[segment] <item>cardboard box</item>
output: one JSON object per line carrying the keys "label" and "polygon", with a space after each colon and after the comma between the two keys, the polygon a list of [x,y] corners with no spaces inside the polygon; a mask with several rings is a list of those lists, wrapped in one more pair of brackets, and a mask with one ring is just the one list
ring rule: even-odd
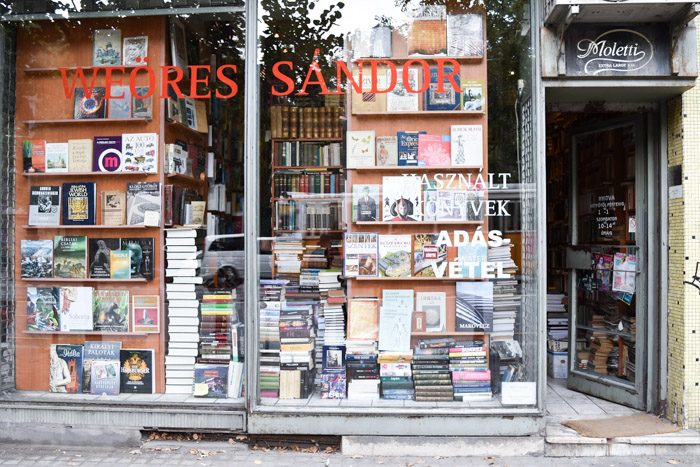
{"label": "cardboard box", "polygon": [[547,351],[547,370],[548,376],[557,379],[566,379],[568,372],[568,352],[555,352]]}

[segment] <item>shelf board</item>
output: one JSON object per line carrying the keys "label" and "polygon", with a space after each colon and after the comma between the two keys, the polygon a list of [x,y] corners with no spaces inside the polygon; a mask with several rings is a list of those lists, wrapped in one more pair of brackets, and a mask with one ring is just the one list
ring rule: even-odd
{"label": "shelf board", "polygon": [[139,230],[154,228],[158,228],[160,227],[149,226],[145,226],[137,225],[139,226],[127,225],[23,225],[24,228],[29,230],[44,229],[114,229],[118,230],[131,229]]}
{"label": "shelf board", "polygon": [[283,197],[272,197],[271,200],[274,201],[312,201],[319,200],[317,201],[330,200],[344,200],[346,195],[345,193],[332,194],[328,193],[320,193],[315,196],[317,194],[309,194],[305,196]]}
{"label": "shelf board", "polygon": [[480,170],[484,168],[481,166],[374,166],[370,167],[347,168],[350,170],[360,172],[378,171],[389,172],[421,172],[444,171],[454,172],[472,170]]}
{"label": "shelf board", "polygon": [[430,337],[453,336],[464,336],[481,335],[485,335],[489,333],[481,331],[467,332],[463,332],[456,331],[454,332],[412,332],[411,335],[418,337]]}
{"label": "shelf board", "polygon": [[421,281],[434,282],[464,282],[469,281],[478,282],[482,281],[481,279],[465,278],[443,277],[440,278],[436,277],[365,277],[342,277],[342,279],[347,280],[370,281],[386,281],[391,282],[412,281],[423,282]]}
{"label": "shelf board", "polygon": [[410,60],[434,60],[438,59],[447,60],[453,60],[459,62],[479,62],[483,60],[483,56],[474,57],[472,56],[467,57],[465,56],[455,56],[433,55],[411,55],[413,56],[377,57],[366,57],[354,59],[353,62],[363,61],[368,62],[380,60],[382,61],[403,62]]}
{"label": "shelf board", "polygon": [[353,224],[360,225],[383,226],[400,225],[481,225],[485,222],[484,220],[478,221],[474,221],[461,220],[457,221],[390,221],[358,221]]}
{"label": "shelf board", "polygon": [[173,181],[178,182],[188,183],[201,185],[205,183],[205,180],[198,179],[192,176],[176,173],[172,173],[170,174],[166,174],[166,179]]}
{"label": "shelf board", "polygon": [[384,111],[376,112],[362,111],[352,112],[352,115],[363,116],[361,117],[382,116],[405,116],[416,117],[445,116],[450,115],[455,116],[482,117],[486,115],[483,111],[476,111],[454,110],[449,111],[441,110],[437,111],[424,110],[420,111]]}
{"label": "shelf board", "polygon": [[54,119],[32,120],[24,120],[23,123],[28,126],[54,125],[77,124],[89,124],[120,123],[145,123],[150,121],[150,119],[142,118],[111,119],[106,118],[97,118],[93,119]]}
{"label": "shelf board", "polygon": [[343,170],[346,168],[343,166],[283,166],[273,165],[272,168],[274,170],[312,170],[316,171],[323,170]]}
{"label": "shelf board", "polygon": [[144,278],[122,279],[100,278],[21,278],[22,281],[29,282],[44,282],[67,283],[95,283],[99,282],[116,283],[144,283],[148,281]]}
{"label": "shelf board", "polygon": [[149,176],[157,176],[157,173],[133,172],[62,172],[40,173],[31,173],[23,172],[22,175],[26,177],[91,177],[98,176],[96,177],[107,176],[132,176],[130,177],[138,176],[142,177]]}
{"label": "shelf board", "polygon": [[626,332],[597,327],[581,325],[576,325],[576,329],[580,329],[593,332],[599,332],[616,336],[624,337],[629,338],[635,338],[636,336],[630,333]]}
{"label": "shelf board", "polygon": [[276,233],[316,233],[320,234],[325,233],[344,233],[346,230],[333,229],[329,230],[317,229],[292,230],[288,230],[272,229]]}
{"label": "shelf board", "polygon": [[342,137],[340,138],[295,138],[287,137],[285,138],[272,138],[271,141],[274,142],[341,142],[345,140]]}
{"label": "shelf board", "polygon": [[131,70],[139,66],[135,66],[110,65],[108,66],[87,66],[55,67],[27,67],[22,70],[26,73],[38,74],[51,73],[59,73],[62,68],[70,72],[74,72],[78,69],[85,71],[91,71],[94,69],[118,68],[122,68],[126,71],[127,70]]}
{"label": "shelf board", "polygon": [[201,132],[186,125],[182,123],[174,121],[168,120],[166,120],[166,123],[170,126],[190,133],[199,137],[202,137],[207,135],[209,133],[205,132]]}
{"label": "shelf board", "polygon": [[117,332],[95,331],[46,331],[24,330],[23,333],[33,335],[67,335],[106,336],[120,336],[124,337],[133,336],[147,336],[147,333],[125,332]]}

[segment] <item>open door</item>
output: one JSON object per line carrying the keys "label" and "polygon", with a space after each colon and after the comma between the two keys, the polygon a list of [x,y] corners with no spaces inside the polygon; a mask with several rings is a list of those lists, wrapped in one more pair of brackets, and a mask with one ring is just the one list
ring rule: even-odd
{"label": "open door", "polygon": [[647,307],[646,272],[646,161],[647,154],[642,117],[623,119],[577,133],[573,135],[570,208],[571,246],[567,249],[566,260],[570,281],[569,307],[571,314],[568,388],[639,409],[645,409],[645,371]]}

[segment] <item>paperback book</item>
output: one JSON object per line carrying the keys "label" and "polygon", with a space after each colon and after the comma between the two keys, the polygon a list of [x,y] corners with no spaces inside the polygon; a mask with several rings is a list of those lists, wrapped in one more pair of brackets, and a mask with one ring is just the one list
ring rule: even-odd
{"label": "paperback book", "polygon": [[352,188],[353,192],[352,209],[352,216],[353,222],[375,221],[379,220],[380,192],[381,185],[371,184],[354,184]]}
{"label": "paperback book", "polygon": [[108,110],[107,111],[107,117],[110,119],[127,119],[131,118],[132,108],[131,110],[132,99],[129,86],[115,85],[110,86],[110,97],[107,101]]}
{"label": "paperback book", "polygon": [[27,287],[27,318],[26,329],[33,331],[59,331],[59,326],[58,314],[59,308],[59,289],[55,287]]}
{"label": "paperback book", "polygon": [[[431,66],[430,69],[429,83],[424,95],[424,102],[425,110],[430,111],[451,111],[460,109],[460,77],[458,73],[456,74],[452,66],[444,66],[440,71],[437,66]],[[442,80],[442,86],[439,84]]]}
{"label": "paperback book", "polygon": [[379,268],[380,276],[385,277],[411,277],[411,234],[404,235],[379,235],[378,249],[379,253]]}
{"label": "paperback book", "polygon": [[138,118],[151,119],[152,117],[153,97],[148,95],[149,91],[149,87],[144,86],[135,87],[135,93],[132,97],[132,118]]}
{"label": "paperback book", "polygon": [[447,330],[446,311],[446,292],[416,292],[416,312],[424,313],[425,317],[425,326],[427,332],[444,332]]}
{"label": "paperback book", "polygon": [[451,163],[451,158],[450,137],[446,135],[440,135],[420,134],[418,137],[418,144],[417,165],[422,166],[434,166],[449,167]]}
{"label": "paperback book", "polygon": [[74,91],[74,119],[104,119],[106,116],[106,103],[105,96],[106,92],[104,87],[91,87],[89,94],[84,87],[76,87]]}
{"label": "paperback book", "polygon": [[377,341],[379,334],[379,304],[378,300],[366,299],[367,300],[357,299],[350,299],[348,306],[347,341]]}
{"label": "paperback book", "polygon": [[451,158],[453,166],[483,167],[483,129],[481,124],[475,125],[451,125]]}
{"label": "paperback book", "polygon": [[416,91],[420,89],[418,82],[418,70],[414,68],[409,68],[407,75],[407,81],[404,81],[404,73],[397,73],[397,78],[395,86],[391,91],[387,93],[387,111],[392,112],[415,112],[419,110],[419,95]]}
{"label": "paperback book", "polygon": [[59,393],[79,393],[82,389],[82,379],[83,345],[51,344],[50,349],[49,384],[50,392]]}
{"label": "paperback book", "polygon": [[422,189],[421,178],[416,176],[383,176],[382,193],[383,205],[382,209],[383,221],[388,222],[418,222],[423,220],[422,213]]}
{"label": "paperback book", "polygon": [[122,42],[121,29],[96,29],[93,34],[93,66],[117,66],[122,64]]}
{"label": "paperback book", "polygon": [[154,275],[154,238],[121,238],[121,249],[130,251],[130,262],[131,278],[138,278],[153,279]]}
{"label": "paperback book", "polygon": [[83,331],[91,331],[94,329],[93,322],[93,289],[90,287],[60,287],[59,319],[60,331],[64,332]]}
{"label": "paperback book", "polygon": [[484,21],[483,16],[479,13],[464,13],[462,14],[451,14],[447,16],[447,52],[449,56],[458,57],[483,57],[485,48]]}
{"label": "paperback book", "polygon": [[103,191],[101,194],[102,203],[101,207],[102,225],[110,226],[117,226],[126,225],[126,193],[122,191]]}
{"label": "paperback book", "polygon": [[122,153],[122,136],[95,136],[93,144],[93,171],[98,172],[119,172],[123,171],[124,163],[124,159]]}
{"label": "paperback book", "polygon": [[229,364],[196,364],[194,371],[194,395],[198,397],[223,398],[227,398],[228,382],[228,376]]}
{"label": "paperback book", "polygon": [[378,343],[379,351],[390,351],[401,352],[410,351],[411,327],[411,323],[413,308],[394,306],[389,306],[385,304],[381,307],[380,316]]}
{"label": "paperback book", "polygon": [[131,279],[131,251],[118,249],[110,251],[110,278],[120,280]]}
{"label": "paperback book", "polygon": [[398,141],[397,136],[376,136],[376,166],[382,166],[393,167],[398,166]]}
{"label": "paperback book", "polygon": [[111,251],[118,250],[120,246],[120,242],[119,238],[91,238],[88,240],[89,246],[89,270],[90,278],[111,278],[110,268]]}
{"label": "paperback book", "polygon": [[375,133],[372,129],[371,131],[347,131],[347,146],[346,150],[347,164],[347,168],[352,168],[371,167],[375,165]]}
{"label": "paperback book", "polygon": [[444,277],[446,274],[447,248],[445,244],[439,245],[437,244],[440,234],[435,234],[425,233],[423,234],[414,234],[413,243],[413,274],[418,277]]}
{"label": "paperback book", "polygon": [[123,39],[123,46],[122,50],[123,54],[123,66],[145,66],[147,65],[145,60],[148,55],[148,36],[137,36],[135,37],[127,37]]}
{"label": "paperback book", "polygon": [[82,392],[100,395],[118,395],[120,387],[120,379],[119,375],[121,342],[99,341],[88,341],[84,343],[83,366],[83,371]]}
{"label": "paperback book", "polygon": [[49,278],[53,277],[53,241],[49,240],[21,240],[20,250],[21,258],[21,277],[26,278]]}
{"label": "paperback book", "polygon": [[53,261],[54,277],[59,278],[87,278],[87,270],[86,266],[87,260],[87,237],[83,236],[55,236],[53,244]]}
{"label": "paperback book", "polygon": [[467,81],[462,82],[461,105],[462,111],[483,112],[485,108],[484,93],[483,91],[484,87],[482,82],[478,81]]}
{"label": "paperback book", "polygon": [[[361,87],[362,92],[357,92],[353,86],[351,89],[351,99],[352,111],[354,114],[363,113],[374,113],[387,111],[387,103],[386,93],[376,93],[370,92],[372,89],[372,75],[370,67],[365,67],[362,74]],[[386,83],[386,71],[380,67],[376,72],[378,90],[383,90],[387,88]],[[355,82],[360,82],[360,77],[359,73],[355,72],[353,78]]]}
{"label": "paperback book", "polygon": [[96,221],[95,208],[95,182],[79,182],[77,183],[64,183],[61,190],[62,199],[61,203],[62,209],[62,221],[64,225],[95,225]]}
{"label": "paperback book", "polygon": [[426,131],[399,131],[397,134],[398,160],[398,166],[418,166],[418,139],[420,134],[426,134]]}
{"label": "paperback book", "polygon": [[61,173],[68,172],[68,143],[46,143],[45,147],[45,151],[46,173]]}
{"label": "paperback book", "polygon": [[142,350],[132,349],[126,350],[122,349],[120,353],[121,357],[120,380],[120,393],[130,393],[150,394],[155,392],[155,384],[154,351],[151,349]]}
{"label": "paperback book", "polygon": [[344,240],[345,251],[344,256],[344,276],[349,277],[376,277],[378,274],[378,235],[375,233],[345,233]]}
{"label": "paperback book", "polygon": [[93,171],[93,139],[68,139],[68,168],[69,172],[78,173],[88,173]]}
{"label": "paperback book", "polygon": [[122,135],[122,143],[121,152],[124,159],[124,171],[133,172],[157,173],[158,165],[158,133],[128,133]]}
{"label": "paperback book", "polygon": [[29,225],[38,226],[56,226],[60,224],[61,186],[31,186],[30,191],[30,196],[29,217],[28,221]]}
{"label": "paperback book", "polygon": [[93,297],[94,328],[96,331],[125,333],[129,331],[129,292],[126,290],[102,290],[94,290]]}
{"label": "paperback book", "polygon": [[22,148],[23,154],[23,168],[25,173],[44,173],[46,169],[45,152],[46,140],[31,139],[33,140],[24,140]]}
{"label": "paperback book", "polygon": [[132,331],[136,333],[156,333],[160,332],[160,295],[132,295],[131,317]]}
{"label": "paperback book", "polygon": [[149,212],[160,217],[161,209],[161,202],[160,183],[156,182],[130,182],[127,186],[127,225],[146,225],[146,218]]}
{"label": "paperback book", "polygon": [[457,282],[456,287],[456,331],[463,331],[467,332],[476,331],[491,332],[493,327],[493,282]]}

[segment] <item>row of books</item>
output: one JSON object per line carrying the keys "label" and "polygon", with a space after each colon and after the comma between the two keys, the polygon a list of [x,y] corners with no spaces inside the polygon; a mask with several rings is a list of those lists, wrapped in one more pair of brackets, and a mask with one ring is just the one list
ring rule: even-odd
{"label": "row of books", "polygon": [[302,173],[296,172],[279,172],[275,173],[273,192],[274,197],[291,196],[296,196],[308,194],[337,194],[345,192],[345,178],[341,174],[327,171],[310,171]]}
{"label": "row of books", "polygon": [[75,139],[64,142],[47,142],[43,140],[35,139],[23,141],[23,166],[25,172],[30,173],[106,172],[134,172],[157,173],[158,167],[158,156],[159,138],[157,133],[126,133],[121,135],[109,136],[96,136],[92,139]]}
{"label": "row of books", "polygon": [[160,318],[160,298],[156,295],[132,295],[130,304],[130,294],[128,290],[94,289],[90,287],[28,287],[26,306],[26,329],[31,331],[48,332],[64,332],[95,331],[107,333],[158,333]]}
{"label": "row of books", "polygon": [[239,399],[243,397],[244,385],[244,366],[242,362],[231,361],[226,363],[209,364],[199,363],[195,364],[194,369],[194,397],[221,398],[228,398]]}
{"label": "row of books", "polygon": [[[71,182],[56,186],[31,186],[30,191],[28,224],[32,226],[88,225],[97,225],[97,205],[96,198],[97,192],[95,182]],[[116,190],[100,192],[101,225],[118,226],[127,225],[140,226],[160,226],[161,206],[161,191],[159,182],[129,182],[125,192]]]}
{"label": "row of books", "polygon": [[83,236],[55,236],[53,240],[21,240],[21,262],[20,269],[22,278],[95,278],[128,279],[141,278],[154,279],[154,238],[90,238]]}
{"label": "row of books", "polygon": [[482,168],[484,163],[484,144],[483,127],[480,123],[471,125],[450,125],[450,135],[436,135],[421,131],[399,131],[394,135],[377,136],[375,130],[353,130],[347,132],[346,148],[347,168],[364,168],[378,166],[401,167],[420,166]]}
{"label": "row of books", "polygon": [[169,226],[177,226],[190,225],[197,226],[204,225],[206,221],[206,202],[198,191],[193,189],[176,185],[164,185],[164,215],[164,225]]}
{"label": "row of books", "polygon": [[324,167],[335,166],[341,166],[343,162],[340,143],[319,143],[295,141],[285,141],[283,142],[275,142],[273,149],[275,157],[275,165],[284,167],[307,166],[320,166]]}
{"label": "row of books", "polygon": [[165,145],[165,161],[164,168],[166,174],[179,174],[188,176],[199,180],[204,173],[209,177],[208,169],[214,170],[214,166],[211,155],[208,155],[203,147],[179,141],[176,143]]}
{"label": "row of books", "polygon": [[343,218],[343,201],[323,200],[316,200],[312,199],[304,200],[285,199],[275,201],[274,224],[276,230],[288,230],[292,231],[309,230],[340,230],[344,228],[345,224]]}
{"label": "row of books", "polygon": [[166,117],[169,121],[183,125],[202,134],[206,134],[209,126],[208,122],[207,107],[205,101],[201,99],[185,98],[174,96],[172,92],[170,96],[166,101]]}
{"label": "row of books", "polygon": [[107,98],[105,87],[97,86],[91,87],[89,94],[84,87],[76,87],[74,91],[74,99],[73,118],[78,120],[91,119],[128,119],[137,118],[150,120],[152,116],[152,105],[153,99],[151,89],[147,86],[138,86],[134,88],[135,93],[133,95],[129,86],[119,85],[110,85],[110,98]]}
{"label": "row of books", "polygon": [[334,139],[342,137],[343,129],[341,121],[343,109],[337,106],[310,107],[304,107],[289,105],[274,105],[270,107],[271,129],[272,138],[289,139],[303,138],[308,139]]}

